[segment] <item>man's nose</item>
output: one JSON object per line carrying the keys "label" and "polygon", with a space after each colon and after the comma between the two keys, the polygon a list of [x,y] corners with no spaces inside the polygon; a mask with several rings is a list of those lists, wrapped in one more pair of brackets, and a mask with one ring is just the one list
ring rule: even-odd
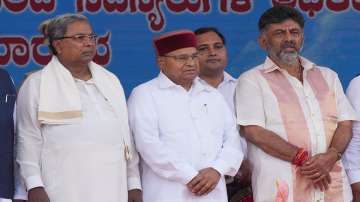
{"label": "man's nose", "polygon": [[284,40],[287,41],[293,41],[294,39],[294,37],[290,31],[286,31],[284,35]]}
{"label": "man's nose", "polygon": [[216,52],[215,48],[211,47],[209,47],[208,54],[211,55],[215,55],[216,53]]}

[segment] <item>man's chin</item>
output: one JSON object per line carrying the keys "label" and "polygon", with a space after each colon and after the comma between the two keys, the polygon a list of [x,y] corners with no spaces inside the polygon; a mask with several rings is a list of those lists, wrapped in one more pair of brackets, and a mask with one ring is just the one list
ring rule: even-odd
{"label": "man's chin", "polygon": [[82,61],[85,63],[87,63],[91,62],[94,58],[94,56],[90,55],[88,56],[86,55],[82,57]]}
{"label": "man's chin", "polygon": [[198,75],[198,73],[196,72],[190,72],[192,73],[189,72],[184,75],[184,79],[189,80],[187,81],[191,81],[195,79]]}
{"label": "man's chin", "polygon": [[218,62],[216,63],[206,63],[206,66],[203,68],[208,70],[211,71],[219,71],[224,69],[220,63]]}

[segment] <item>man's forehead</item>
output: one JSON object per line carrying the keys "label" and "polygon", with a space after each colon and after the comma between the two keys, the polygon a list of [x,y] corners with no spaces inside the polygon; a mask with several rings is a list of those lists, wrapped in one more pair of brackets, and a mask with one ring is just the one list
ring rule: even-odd
{"label": "man's forehead", "polygon": [[192,47],[186,47],[188,48],[183,48],[172,51],[167,54],[172,55],[187,54],[192,54],[196,53],[197,49],[196,51],[196,48]]}
{"label": "man's forehead", "polygon": [[72,23],[67,26],[67,30],[66,31],[67,33],[82,34],[90,34],[92,33],[92,29],[89,23],[85,21],[79,21]]}
{"label": "man's forehead", "polygon": [[287,19],[289,20],[286,20],[280,23],[275,23],[271,24],[268,26],[268,30],[286,29],[301,29],[300,25],[295,21],[291,19]]}
{"label": "man's forehead", "polygon": [[198,46],[203,44],[207,44],[218,43],[218,42],[222,43],[222,39],[216,33],[211,31],[212,32],[208,32],[201,34],[200,34],[196,36],[197,38],[197,44]]}

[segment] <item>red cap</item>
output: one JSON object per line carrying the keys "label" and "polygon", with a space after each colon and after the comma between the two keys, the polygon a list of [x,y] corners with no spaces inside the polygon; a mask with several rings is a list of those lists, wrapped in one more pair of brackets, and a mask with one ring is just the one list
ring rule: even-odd
{"label": "red cap", "polygon": [[154,46],[156,50],[156,54],[159,56],[162,56],[166,54],[175,50],[183,48],[192,47],[196,48],[196,37],[194,33],[192,31],[188,30],[179,30],[181,31],[177,31],[166,33],[158,37],[153,39]]}

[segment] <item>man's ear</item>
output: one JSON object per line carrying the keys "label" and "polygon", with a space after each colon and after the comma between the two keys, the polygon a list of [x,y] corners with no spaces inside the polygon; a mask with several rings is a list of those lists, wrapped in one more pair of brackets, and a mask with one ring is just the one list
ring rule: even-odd
{"label": "man's ear", "polygon": [[260,47],[264,49],[266,49],[267,45],[266,35],[265,37],[264,33],[263,33],[259,35],[257,39],[257,41]]}
{"label": "man's ear", "polygon": [[157,63],[161,71],[162,70],[165,68],[166,64],[165,58],[160,56],[157,56]]}
{"label": "man's ear", "polygon": [[53,46],[57,54],[61,54],[62,50],[62,45],[60,40],[56,40],[52,42],[52,46]]}

